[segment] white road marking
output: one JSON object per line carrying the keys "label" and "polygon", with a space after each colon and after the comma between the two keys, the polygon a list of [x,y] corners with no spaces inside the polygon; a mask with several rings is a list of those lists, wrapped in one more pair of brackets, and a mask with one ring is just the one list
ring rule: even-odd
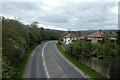
{"label": "white road marking", "polygon": [[69,64],[81,74],[86,78],[87,78],[84,74],[84,72],[79,69],[72,63],[64,57],[62,53],[58,50],[56,45],[55,44],[56,49],[58,52],[68,63]]}
{"label": "white road marking", "polygon": [[25,67],[25,71],[27,67],[26,67],[28,64],[28,69],[26,73],[24,71],[23,77],[27,77],[26,76],[30,77],[30,70],[31,72],[30,67],[31,69],[30,65],[31,67],[32,57],[33,57],[35,52],[41,45],[38,45],[32,52],[32,53],[29,57],[28,59],[29,63],[28,61]]}
{"label": "white road marking", "polygon": [[52,42],[54,41],[51,41],[47,43],[43,48],[42,52],[43,64],[45,68],[45,71],[47,75],[47,78],[50,78],[48,71],[46,67],[45,61],[44,58],[44,50],[47,45]]}

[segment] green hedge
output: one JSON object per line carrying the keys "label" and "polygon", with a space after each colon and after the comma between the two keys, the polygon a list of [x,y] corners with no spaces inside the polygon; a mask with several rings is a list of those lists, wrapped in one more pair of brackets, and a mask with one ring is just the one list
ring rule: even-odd
{"label": "green hedge", "polygon": [[100,44],[102,43],[93,43],[84,41],[84,42],[75,43],[69,44],[69,45],[66,50],[66,54],[67,53],[74,56],[79,57],[81,55],[82,55],[86,57],[92,57],[105,58],[109,57],[114,58],[118,56],[118,48],[117,44],[112,43],[108,41],[105,41],[107,42]]}

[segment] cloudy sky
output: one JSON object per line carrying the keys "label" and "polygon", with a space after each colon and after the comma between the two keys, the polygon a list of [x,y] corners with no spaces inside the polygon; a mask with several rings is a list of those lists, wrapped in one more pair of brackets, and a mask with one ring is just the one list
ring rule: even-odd
{"label": "cloudy sky", "polygon": [[53,29],[64,30],[68,30],[68,29],[77,31],[78,30],[101,29],[117,29],[118,27],[118,1],[116,0],[107,0],[106,2],[104,1],[99,1],[99,2],[94,0],[87,2],[89,1],[79,0],[66,0],[68,1],[62,0],[40,0],[38,3],[38,0],[34,1],[20,1],[18,0],[18,2],[13,0],[9,0],[9,3],[7,0],[3,2],[2,1],[2,6],[0,6],[0,7],[2,11],[0,15],[10,18],[14,18],[18,19],[27,24],[29,24],[35,21],[39,22],[39,26],[41,27]]}

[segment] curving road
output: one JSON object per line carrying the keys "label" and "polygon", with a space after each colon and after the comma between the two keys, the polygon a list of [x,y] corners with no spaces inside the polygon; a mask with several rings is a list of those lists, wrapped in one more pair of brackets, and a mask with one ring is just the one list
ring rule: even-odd
{"label": "curving road", "polygon": [[58,50],[56,46],[57,41],[51,41],[43,43],[36,48],[33,52],[29,58],[28,62],[25,69],[23,76],[23,78],[84,78],[84,79],[86,78],[79,69],[78,69],[71,63],[66,59],[65,58]]}

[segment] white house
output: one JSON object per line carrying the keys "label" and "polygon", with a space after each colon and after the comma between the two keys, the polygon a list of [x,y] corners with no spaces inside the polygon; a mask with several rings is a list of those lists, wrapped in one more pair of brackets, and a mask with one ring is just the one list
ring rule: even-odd
{"label": "white house", "polygon": [[116,33],[111,33],[111,34],[103,32],[100,30],[98,31],[97,31],[87,36],[87,40],[90,40],[92,42],[98,42],[103,40],[104,39],[109,39],[113,42],[116,42],[116,35],[117,37]]}
{"label": "white house", "polygon": [[69,33],[63,37],[63,43],[68,44],[72,43],[74,40],[78,40],[79,38],[79,36],[78,36],[73,33]]}
{"label": "white house", "polygon": [[87,40],[91,40],[91,42],[97,42],[103,40],[104,36],[102,31],[100,30],[98,31],[97,31],[87,36]]}

